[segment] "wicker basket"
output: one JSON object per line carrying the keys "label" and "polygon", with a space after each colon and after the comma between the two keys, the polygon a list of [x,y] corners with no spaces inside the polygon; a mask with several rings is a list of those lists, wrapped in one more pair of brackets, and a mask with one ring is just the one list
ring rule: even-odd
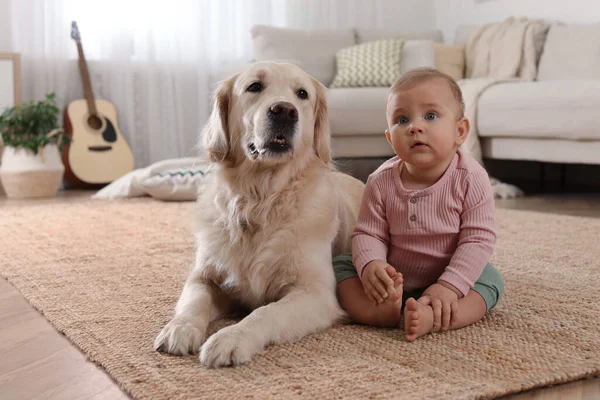
{"label": "wicker basket", "polygon": [[0,166],[0,181],[8,198],[29,198],[52,197],[56,196],[57,192],[60,187],[64,173],[64,166],[62,163],[60,154],[55,144],[49,144],[40,148],[35,155],[30,149],[8,147],[4,147],[2,163]]}
{"label": "wicker basket", "polygon": [[40,171],[6,172],[0,172],[0,179],[6,195],[10,198],[32,198],[55,197],[59,188],[64,174],[62,170],[53,171],[45,170]]}

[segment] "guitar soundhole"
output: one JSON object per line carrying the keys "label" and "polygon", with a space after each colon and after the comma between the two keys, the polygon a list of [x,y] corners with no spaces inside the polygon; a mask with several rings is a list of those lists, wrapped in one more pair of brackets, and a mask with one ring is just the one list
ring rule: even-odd
{"label": "guitar soundhole", "polygon": [[88,125],[93,129],[100,129],[102,125],[102,121],[101,120],[98,116],[92,115],[88,117]]}

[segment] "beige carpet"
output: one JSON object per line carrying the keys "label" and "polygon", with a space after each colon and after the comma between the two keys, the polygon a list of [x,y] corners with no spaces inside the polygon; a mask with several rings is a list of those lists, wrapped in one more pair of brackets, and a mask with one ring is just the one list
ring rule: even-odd
{"label": "beige carpet", "polygon": [[506,294],[497,308],[478,324],[458,331],[432,335],[412,343],[405,342],[401,330],[345,325],[306,338],[295,344],[273,346],[247,366],[215,370],[204,369],[195,357],[174,357],[152,351],[155,336],[169,319],[194,253],[189,224],[192,203],[163,203],[144,199],[115,202],[80,202],[72,204],[4,206],[0,210],[0,275],[6,278],[63,333],[114,378],[126,392],[137,398],[335,398],[479,398],[496,396],[600,374],[600,220],[526,212],[498,210],[500,235],[493,261],[506,277]]}

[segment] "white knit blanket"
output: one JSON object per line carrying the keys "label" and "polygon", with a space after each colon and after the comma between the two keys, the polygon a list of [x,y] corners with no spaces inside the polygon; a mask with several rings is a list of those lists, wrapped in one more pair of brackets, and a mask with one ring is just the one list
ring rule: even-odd
{"label": "white knit blanket", "polygon": [[[543,44],[543,39],[549,26],[545,21],[511,17],[502,22],[483,25],[477,29],[470,35],[465,48],[466,78],[458,82],[463,94],[466,110],[466,115],[471,123],[471,130],[465,143],[461,146],[461,150],[470,154],[483,165],[482,153],[477,126],[477,105],[480,95],[488,88],[496,83],[514,80],[534,80],[537,74],[537,64]],[[522,191],[514,186],[492,179],[495,196],[503,198],[522,195]]]}

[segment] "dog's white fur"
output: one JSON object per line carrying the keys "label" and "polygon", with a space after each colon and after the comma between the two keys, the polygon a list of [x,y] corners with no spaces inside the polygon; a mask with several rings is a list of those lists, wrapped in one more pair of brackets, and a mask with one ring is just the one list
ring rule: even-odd
{"label": "dog's white fur", "polygon": [[[195,236],[197,250],[195,264],[187,280],[175,309],[175,316],[156,337],[155,348],[173,354],[189,354],[200,350],[200,361],[207,366],[214,367],[246,363],[269,344],[295,341],[307,335],[329,327],[345,315],[335,297],[336,284],[332,268],[332,255],[351,251],[350,235],[357,217],[364,185],[360,181],[334,170],[331,165],[330,138],[325,90],[321,84],[295,65],[261,62],[221,83],[216,91],[213,112],[201,135],[206,152],[214,167],[199,195]],[[266,113],[273,104],[282,101],[290,102],[299,113],[289,151],[284,154],[272,154],[264,149],[272,134]],[[221,329],[204,342],[208,323],[240,307],[253,311],[238,323]],[[253,82],[261,82],[261,92],[246,91]],[[309,99],[303,99],[299,90],[306,90]]]}

